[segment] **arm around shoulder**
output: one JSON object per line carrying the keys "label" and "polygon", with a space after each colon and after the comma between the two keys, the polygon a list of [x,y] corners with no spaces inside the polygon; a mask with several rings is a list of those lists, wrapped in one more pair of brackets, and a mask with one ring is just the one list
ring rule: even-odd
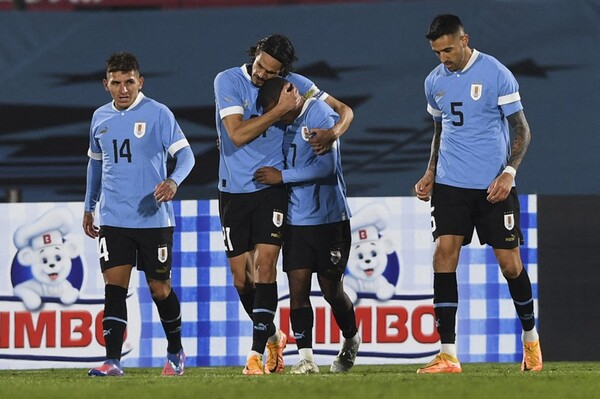
{"label": "arm around shoulder", "polygon": [[330,95],[324,101],[339,115],[339,119],[337,123],[331,129],[335,135],[336,139],[342,136],[346,132],[354,118],[354,114],[352,109],[349,106],[334,97]]}

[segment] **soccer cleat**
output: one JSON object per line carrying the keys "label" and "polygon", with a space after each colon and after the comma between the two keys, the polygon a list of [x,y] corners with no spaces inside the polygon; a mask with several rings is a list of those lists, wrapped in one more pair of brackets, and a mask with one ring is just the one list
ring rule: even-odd
{"label": "soccer cleat", "polygon": [[357,334],[358,341],[354,342],[353,340],[349,339],[344,339],[343,345],[338,354],[334,360],[331,366],[330,371],[334,373],[347,372],[353,367],[358,351],[361,342],[361,338]]}
{"label": "soccer cleat", "polygon": [[462,369],[460,364],[457,358],[442,352],[435,356],[433,360],[424,367],[417,370],[417,373],[461,373]]}
{"label": "soccer cleat", "polygon": [[184,374],[185,364],[185,354],[182,348],[178,353],[175,354],[167,353],[167,358],[166,363],[162,371],[161,376],[181,376]]}
{"label": "soccer cleat", "polygon": [[290,371],[290,374],[306,374],[319,373],[319,369],[316,363],[313,361],[302,359],[301,361],[293,366],[292,367]]}
{"label": "soccer cleat", "polygon": [[122,377],[124,374],[123,370],[121,369],[119,360],[112,359],[108,359],[100,366],[96,368],[93,368],[88,371],[88,376],[101,377],[105,377],[109,376]]}
{"label": "soccer cleat", "polygon": [[271,343],[267,342],[267,356],[265,368],[267,370],[271,373],[284,373],[284,368],[283,351],[286,346],[287,342],[287,336],[283,331],[279,330],[279,341],[275,343]]}
{"label": "soccer cleat", "polygon": [[523,360],[521,366],[521,371],[541,371],[543,366],[541,349],[540,345],[539,340],[534,342],[523,342],[523,349],[524,351],[523,356]]}
{"label": "soccer cleat", "polygon": [[262,357],[257,355],[252,355],[247,361],[244,369],[243,370],[243,375],[257,375],[270,374],[269,370],[265,368],[262,362]]}

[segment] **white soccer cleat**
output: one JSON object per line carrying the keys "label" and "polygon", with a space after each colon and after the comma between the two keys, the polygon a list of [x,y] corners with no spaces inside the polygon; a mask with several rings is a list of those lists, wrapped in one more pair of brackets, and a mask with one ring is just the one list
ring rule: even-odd
{"label": "white soccer cleat", "polygon": [[348,372],[353,366],[355,362],[358,352],[361,341],[360,335],[356,335],[357,340],[351,339],[344,339],[342,347],[340,351],[334,360],[331,366],[330,371],[334,373]]}
{"label": "white soccer cleat", "polygon": [[292,367],[290,371],[290,374],[308,374],[319,373],[319,368],[315,362],[310,360],[302,359],[300,362],[293,366]]}

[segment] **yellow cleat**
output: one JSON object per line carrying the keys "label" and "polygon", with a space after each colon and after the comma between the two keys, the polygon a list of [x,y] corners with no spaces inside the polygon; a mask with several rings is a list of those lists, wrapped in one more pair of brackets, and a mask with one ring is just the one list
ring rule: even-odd
{"label": "yellow cleat", "polygon": [[269,371],[264,368],[262,361],[262,357],[257,355],[253,355],[247,360],[245,368],[243,370],[243,375],[258,375],[269,374]]}
{"label": "yellow cleat", "polygon": [[287,336],[283,331],[279,330],[279,341],[275,343],[267,343],[267,356],[265,368],[267,370],[271,373],[284,373],[284,368],[283,351],[286,346],[287,342]]}
{"label": "yellow cleat", "polygon": [[521,371],[541,371],[543,366],[541,349],[540,345],[539,340],[534,342],[524,342],[523,347],[524,352],[523,355],[523,360],[521,366]]}
{"label": "yellow cleat", "polygon": [[458,359],[452,356],[442,352],[440,352],[433,360],[424,367],[417,370],[417,373],[461,373],[462,369]]}

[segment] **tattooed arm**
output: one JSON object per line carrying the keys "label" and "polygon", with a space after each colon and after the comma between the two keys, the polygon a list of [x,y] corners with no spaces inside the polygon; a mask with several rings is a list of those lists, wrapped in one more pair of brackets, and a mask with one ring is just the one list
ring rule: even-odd
{"label": "tattooed arm", "polygon": [[[510,158],[507,165],[517,170],[521,163],[531,140],[531,133],[524,112],[521,110],[507,117],[510,125],[515,133],[515,138],[512,145]],[[497,203],[506,199],[511,190],[514,178],[512,174],[503,171],[491,184],[488,189],[488,195],[487,200],[493,203]]]}
{"label": "tattooed arm", "polygon": [[424,201],[429,201],[435,178],[437,163],[439,155],[439,151],[442,128],[441,122],[434,121],[434,133],[432,141],[430,157],[426,171],[422,178],[417,183],[415,186],[415,191],[418,198]]}
{"label": "tattooed arm", "polygon": [[515,132],[515,138],[512,145],[511,155],[507,164],[517,169],[524,157],[529,144],[531,140],[531,134],[528,123],[522,110],[511,115],[507,118],[511,127],[512,127]]}

